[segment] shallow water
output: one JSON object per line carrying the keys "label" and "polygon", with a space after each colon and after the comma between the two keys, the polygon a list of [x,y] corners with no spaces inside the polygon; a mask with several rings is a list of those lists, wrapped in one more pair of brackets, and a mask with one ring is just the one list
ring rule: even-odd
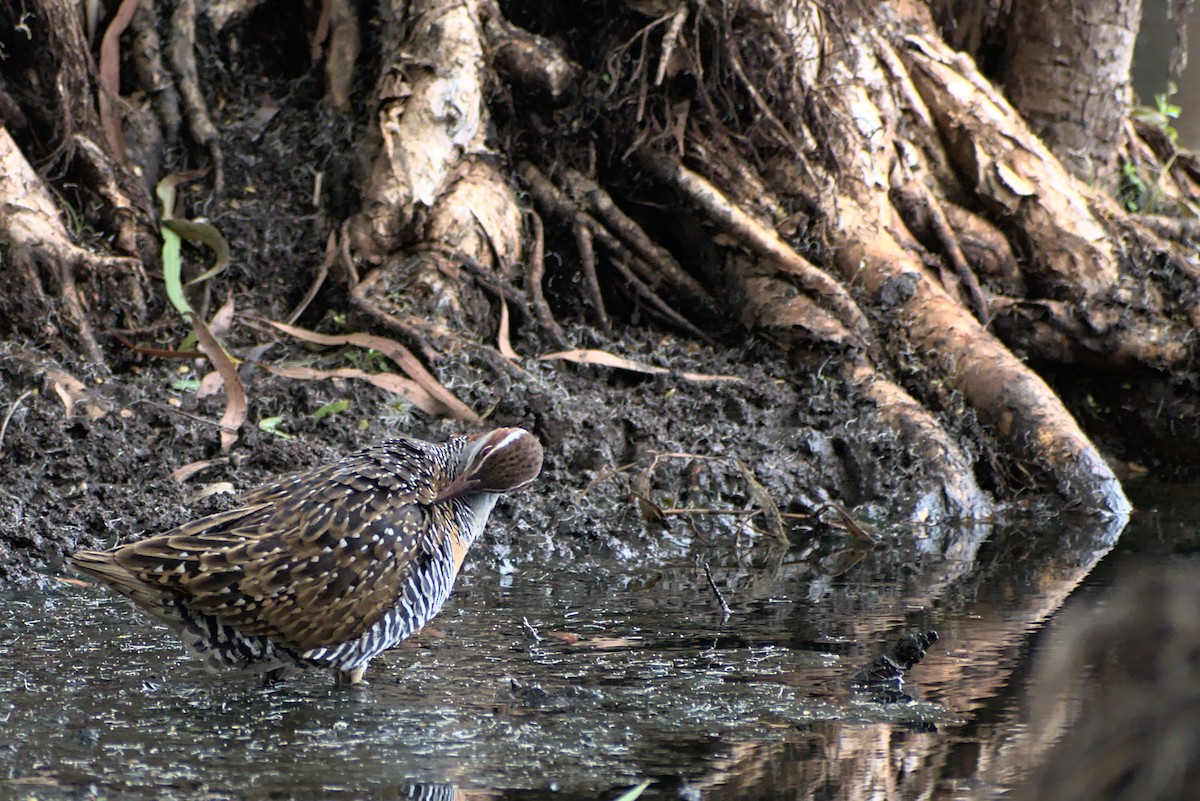
{"label": "shallow water", "polygon": [[[1021,734],[1020,714],[1030,655],[1054,628],[1037,633],[1065,602],[1084,603],[1126,562],[1187,559],[1174,543],[1197,517],[1197,506],[1180,495],[1145,495],[1163,511],[1141,514],[1110,556],[1117,528],[1092,521],[1069,527],[1053,521],[892,533],[891,541],[865,552],[834,536],[784,554],[711,551],[677,564],[636,571],[618,564],[551,570],[528,565],[501,574],[479,567],[463,577],[453,599],[428,631],[372,664],[368,687],[337,691],[326,674],[312,673],[266,689],[250,677],[207,673],[164,631],[98,588],[65,585],[54,594],[0,597],[0,798],[538,798],[614,798],[631,786],[651,781],[642,798],[988,798],[1028,768],[1019,758],[998,759]],[[917,700],[889,704],[850,687],[853,674],[911,630],[937,629],[941,638],[908,677],[906,688]],[[724,621],[698,561],[707,560],[734,613]]]}

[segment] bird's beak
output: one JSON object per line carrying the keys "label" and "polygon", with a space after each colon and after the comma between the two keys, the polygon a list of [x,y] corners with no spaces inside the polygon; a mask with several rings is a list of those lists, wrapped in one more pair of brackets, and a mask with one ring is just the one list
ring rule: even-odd
{"label": "bird's beak", "polygon": [[478,479],[468,478],[460,474],[434,498],[433,503],[439,503],[451,500],[474,491],[479,487],[480,483]]}

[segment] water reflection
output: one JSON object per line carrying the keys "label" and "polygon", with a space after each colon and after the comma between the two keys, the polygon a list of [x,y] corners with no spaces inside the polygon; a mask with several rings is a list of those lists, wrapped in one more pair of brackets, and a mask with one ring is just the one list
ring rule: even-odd
{"label": "water reflection", "polygon": [[[178,651],[174,640],[101,591],[66,586],[51,596],[0,598],[0,797],[63,798],[91,794],[115,798],[541,798],[611,798],[644,780],[654,781],[642,798],[974,798],[1020,774],[1020,764],[998,777],[992,768],[1019,731],[1013,697],[1022,692],[1030,638],[1112,546],[1120,527],[1091,521],[1075,526],[1049,523],[932,529],[894,534],[894,543],[863,552],[841,539],[816,539],[789,552],[711,550],[679,565],[639,571],[608,563],[564,571],[528,566],[503,577],[480,567],[468,575],[432,629],[383,658],[363,690],[338,691],[316,674],[264,690],[250,677],[211,675]],[[942,636],[909,677],[915,702],[883,705],[851,687],[850,678],[909,631],[930,629]],[[700,562],[705,561],[734,612],[724,623]]]}

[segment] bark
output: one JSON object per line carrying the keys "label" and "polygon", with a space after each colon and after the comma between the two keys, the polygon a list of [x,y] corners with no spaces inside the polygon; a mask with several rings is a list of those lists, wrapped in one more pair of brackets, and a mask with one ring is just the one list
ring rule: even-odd
{"label": "bark", "polygon": [[1085,181],[1110,180],[1115,174],[1121,127],[1133,101],[1130,77],[1134,46],[1141,17],[1141,0],[1089,0],[1049,6],[1034,0],[1015,0],[1008,36],[1009,49],[1003,71],[1007,97],[1071,174]]}

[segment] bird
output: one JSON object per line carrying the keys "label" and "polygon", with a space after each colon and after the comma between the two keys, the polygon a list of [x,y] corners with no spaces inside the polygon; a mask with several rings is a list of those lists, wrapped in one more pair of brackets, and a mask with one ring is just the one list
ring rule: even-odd
{"label": "bird", "polygon": [[478,539],[500,495],[528,488],[540,473],[544,452],[536,436],[521,428],[500,428],[436,443],[402,436],[356,451],[335,462],[274,481],[248,493],[237,508],[203,517],[161,534],[104,551],[78,550],[67,560],[77,570],[97,578],[176,631],[190,651],[212,667],[262,673],[266,684],[308,668],[332,670],[338,688],[360,684],[372,658],[418,631],[435,616],[447,600],[467,552]]}

